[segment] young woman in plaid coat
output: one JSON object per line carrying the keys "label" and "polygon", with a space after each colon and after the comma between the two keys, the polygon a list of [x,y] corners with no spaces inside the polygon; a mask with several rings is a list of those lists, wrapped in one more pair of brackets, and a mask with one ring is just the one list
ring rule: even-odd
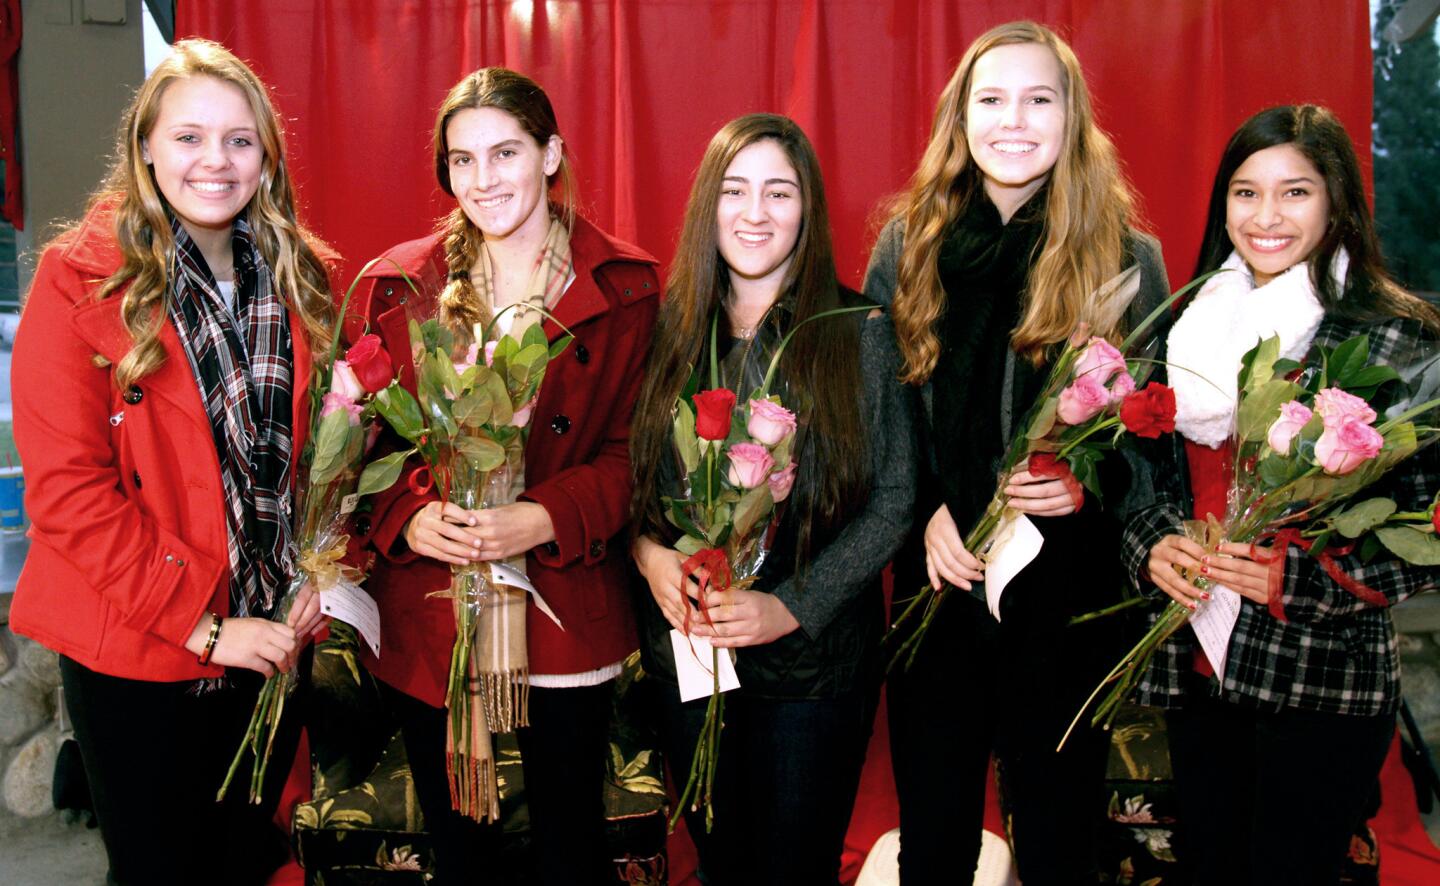
{"label": "young woman in plaid coat", "polygon": [[[1269,108],[1244,123],[1229,141],[1215,179],[1197,275],[1222,268],[1183,311],[1168,339],[1168,360],[1193,372],[1170,372],[1178,403],[1175,443],[1158,448],[1155,500],[1127,521],[1125,555],[1129,575],[1189,606],[1203,593],[1179,576],[1178,567],[1204,573],[1243,596],[1242,606],[1221,673],[1211,666],[1188,629],[1178,633],[1162,648],[1142,681],[1140,701],[1169,708],[1169,733],[1183,829],[1177,855],[1194,869],[1196,883],[1336,883],[1356,823],[1362,821],[1393,733],[1400,698],[1395,634],[1390,613],[1347,592],[1299,547],[1287,550],[1280,619],[1268,594],[1266,549],[1227,543],[1215,557],[1179,533],[1181,519],[1224,513],[1233,453],[1228,440],[1234,409],[1233,391],[1240,356],[1262,338],[1278,334],[1284,354],[1299,360],[1315,346],[1333,347],[1359,333],[1369,334],[1371,361],[1403,369],[1435,353],[1440,318],[1432,307],[1401,290],[1384,270],[1353,146],[1334,114],[1313,105]],[[1440,572],[1383,554],[1366,563],[1356,555],[1335,558],[1347,574],[1385,596],[1387,605],[1436,586]],[[1401,464],[1376,488],[1406,510],[1425,510],[1440,485],[1440,451],[1432,447]]]}

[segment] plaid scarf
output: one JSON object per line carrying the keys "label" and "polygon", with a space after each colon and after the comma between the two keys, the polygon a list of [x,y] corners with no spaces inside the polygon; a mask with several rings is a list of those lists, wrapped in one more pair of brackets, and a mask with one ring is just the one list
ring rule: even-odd
{"label": "plaid scarf", "polygon": [[275,290],[273,274],[262,257],[248,222],[242,215],[233,222],[234,308],[228,307],[201,252],[178,220],[171,216],[177,258],[168,309],[200,391],[213,434],[220,467],[225,505],[232,616],[269,616],[290,568],[292,349],[287,310]]}
{"label": "plaid scarf", "polygon": [[[526,286],[524,298],[515,309],[507,312],[497,325],[518,341],[529,326],[542,322],[544,315],[530,306],[549,309],[558,302],[571,276],[573,263],[570,246],[570,232],[560,220],[551,215],[546,238]],[[481,301],[492,317],[499,308],[496,304],[493,279],[495,273],[489,251],[481,245],[478,267],[471,272],[472,282]]]}

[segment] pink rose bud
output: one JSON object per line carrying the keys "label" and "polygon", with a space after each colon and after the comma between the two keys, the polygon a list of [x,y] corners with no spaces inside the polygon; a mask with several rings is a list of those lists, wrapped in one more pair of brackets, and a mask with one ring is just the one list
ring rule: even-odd
{"label": "pink rose bud", "polygon": [[[487,366],[493,365],[493,360],[495,351],[499,340],[487,342],[484,347],[484,361]],[[476,355],[472,353],[469,357],[472,363],[477,359]],[[477,345],[471,345],[472,351],[476,349]]]}
{"label": "pink rose bud", "polygon": [[[475,366],[478,358],[479,348],[478,344],[472,343],[469,347],[463,359],[460,361],[452,363],[457,375],[461,375],[470,368]],[[487,359],[487,366],[489,362]]]}
{"label": "pink rose bud", "polygon": [[1109,388],[1109,409],[1116,409],[1131,394],[1137,389],[1134,379],[1127,371],[1116,375]]}
{"label": "pink rose bud", "polygon": [[330,394],[340,395],[351,403],[366,395],[366,390],[346,360],[338,359],[333,363]]}
{"label": "pink rose bud", "polygon": [[767,398],[749,400],[750,415],[747,425],[747,432],[755,441],[769,447],[774,447],[795,431],[797,426],[795,414]]}
{"label": "pink rose bud", "polygon": [[1313,416],[1312,410],[1296,399],[1283,404],[1280,408],[1280,415],[1267,431],[1267,442],[1276,453],[1283,455],[1288,454],[1294,438]]}
{"label": "pink rose bud", "polygon": [[533,398],[519,409],[514,411],[510,425],[514,427],[521,428],[525,427],[529,424],[535,406],[536,398]]}
{"label": "pink rose bud", "polygon": [[1107,408],[1110,401],[1110,393],[1101,382],[1092,375],[1081,375],[1060,393],[1057,411],[1057,418],[1065,424],[1076,425],[1089,420]]}
{"label": "pink rose bud", "polygon": [[791,492],[795,478],[797,465],[792,461],[786,468],[769,476],[768,481],[773,501],[777,503],[784,501]]}
{"label": "pink rose bud", "polygon": [[1334,475],[1346,475],[1376,456],[1384,445],[1384,437],[1368,423],[1352,418],[1341,421],[1337,426],[1327,426],[1315,444],[1315,460],[1325,472]]}
{"label": "pink rose bud", "polygon": [[730,447],[728,451],[729,464],[728,478],[732,485],[746,490],[755,488],[767,481],[774,466],[774,460],[765,446],[754,443],[739,443]]}
{"label": "pink rose bud", "polygon": [[349,399],[343,394],[333,391],[325,394],[322,403],[321,418],[325,418],[332,413],[343,409],[349,412],[349,425],[358,427],[363,407]]}
{"label": "pink rose bud", "polygon": [[1089,377],[1102,384],[1108,383],[1115,374],[1126,371],[1126,364],[1122,353],[1103,338],[1092,337],[1075,364],[1074,373],[1076,378]]}
{"label": "pink rose bud", "polygon": [[1325,428],[1335,427],[1347,418],[1353,418],[1367,425],[1375,421],[1377,414],[1364,399],[1337,388],[1326,388],[1318,392],[1315,397],[1315,410],[1322,418]]}

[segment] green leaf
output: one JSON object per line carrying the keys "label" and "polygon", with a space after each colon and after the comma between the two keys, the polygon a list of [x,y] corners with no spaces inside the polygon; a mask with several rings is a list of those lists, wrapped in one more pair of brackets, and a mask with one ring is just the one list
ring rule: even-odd
{"label": "green leaf", "polygon": [[514,407],[510,392],[507,388],[501,376],[493,372],[487,372],[480,382],[491,398],[491,413],[489,419],[490,424],[495,427],[502,427],[508,425],[513,417]]}
{"label": "green leaf", "polygon": [[569,346],[573,340],[573,336],[566,335],[559,338],[554,342],[549,345],[548,360],[553,361],[561,355]]}
{"label": "green leaf", "polygon": [[424,423],[419,404],[411,394],[397,382],[392,382],[389,386],[378,393],[374,400],[376,410],[395,431],[407,440],[414,442],[424,430]]}
{"label": "green leaf", "polygon": [[1440,565],[1440,539],[1432,532],[1424,531],[1408,526],[1384,526],[1375,530],[1376,535],[1384,546],[1397,556],[1406,561],[1415,565],[1434,566]]}
{"label": "green leaf", "polygon": [[749,490],[741,497],[734,510],[734,532],[741,537],[747,537],[750,533],[773,509],[774,504],[768,483],[763,483],[753,489]]}
{"label": "green leaf", "polygon": [[673,426],[673,438],[687,475],[698,468],[700,460],[700,455],[697,436],[695,432],[695,416],[688,403],[681,399],[677,402]]}
{"label": "green leaf", "polygon": [[1325,530],[1318,536],[1313,541],[1308,550],[1309,556],[1318,556],[1328,545],[1333,534],[1331,530]]}
{"label": "green leaf", "polygon": [[453,414],[457,423],[472,428],[480,428],[490,419],[493,409],[493,402],[490,392],[483,386],[466,394],[455,401],[452,407]]}
{"label": "green leaf", "polygon": [[1387,498],[1372,498],[1354,505],[1335,517],[1332,523],[1336,531],[1348,538],[1354,539],[1381,524],[1397,510],[1396,502]]}
{"label": "green leaf", "polygon": [[1279,336],[1273,336],[1260,342],[1243,356],[1238,389],[1247,392],[1258,388],[1274,378],[1274,365],[1279,356]]}
{"label": "green leaf", "polygon": [[548,342],[546,338],[541,323],[536,323],[527,327],[522,336],[521,343],[523,349],[527,349],[531,347],[536,346],[544,348],[548,348]]}
{"label": "green leaf", "polygon": [[460,437],[456,442],[455,447],[473,466],[475,470],[480,472],[491,471],[505,463],[506,453],[504,447],[485,436],[467,434]]}
{"label": "green leaf", "polygon": [[1262,459],[1258,464],[1257,473],[1264,487],[1271,489],[1277,488],[1292,479],[1293,470],[1297,463],[1304,468],[1304,462],[1299,459],[1286,458],[1275,454],[1271,454]]}
{"label": "green leaf", "polygon": [[1237,433],[1241,441],[1250,442],[1263,441],[1271,424],[1278,418],[1281,405],[1295,398],[1301,390],[1296,384],[1280,379],[1270,379],[1262,384],[1250,386],[1242,397],[1237,416]]}
{"label": "green leaf", "polygon": [[357,489],[357,494],[363,496],[382,491],[391,487],[399,477],[407,458],[417,451],[413,449],[393,453],[375,460],[366,465],[361,475]]}
{"label": "green leaf", "polygon": [[1098,501],[1102,499],[1102,493],[1097,466],[1103,455],[1097,451],[1081,446],[1072,451],[1064,460],[1070,465],[1072,472],[1081,483]]}
{"label": "green leaf", "polygon": [[701,550],[705,549],[706,545],[700,538],[687,534],[678,540],[674,546],[676,550],[687,556],[692,556]]}
{"label": "green leaf", "polygon": [[527,387],[532,379],[543,370],[546,364],[548,350],[542,345],[528,345],[520,349],[510,362],[507,371],[509,384],[512,390],[522,390]]}
{"label": "green leaf", "polygon": [[1026,434],[1028,440],[1038,440],[1044,438],[1052,429],[1055,423],[1058,406],[1058,397],[1049,397],[1038,408]]}
{"label": "green leaf", "polygon": [[669,516],[672,522],[688,536],[700,538],[705,535],[692,519],[683,501],[673,499],[670,503]]}
{"label": "green leaf", "polygon": [[339,409],[320,419],[315,436],[314,459],[310,468],[310,482],[315,485],[323,484],[334,478],[345,467],[344,456],[347,446],[348,438],[352,431],[359,433],[360,427],[351,428],[348,410]]}
{"label": "green leaf", "polygon": [[458,433],[458,426],[450,414],[448,402],[444,397],[436,396],[434,397],[424,397],[422,403],[431,428],[449,438],[454,438]]}
{"label": "green leaf", "polygon": [[1369,343],[1367,335],[1362,334],[1347,340],[1336,347],[1326,362],[1330,384],[1347,389],[1351,387],[1350,377],[1364,369],[1369,356]]}

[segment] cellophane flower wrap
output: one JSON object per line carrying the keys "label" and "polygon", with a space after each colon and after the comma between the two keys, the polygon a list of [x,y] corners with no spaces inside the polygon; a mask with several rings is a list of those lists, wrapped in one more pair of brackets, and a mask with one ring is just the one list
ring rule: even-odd
{"label": "cellophane flower wrap", "polygon": [[[795,449],[799,420],[772,389],[782,354],[792,335],[804,324],[840,314],[872,309],[867,306],[823,311],[795,325],[774,348],[764,378],[742,401],[731,388],[722,386],[717,349],[718,313],[712,317],[709,352],[709,389],[700,390],[701,374],[694,372],[674,405],[672,441],[679,468],[681,495],[662,495],[665,516],[682,533],[673,546],[687,557],[681,571],[699,584],[698,617],[711,624],[706,594],[752,587],[765,561],[778,519],[777,506],[790,496],[796,475]],[[704,809],[707,831],[713,826],[713,793],[724,714],[724,696],[720,689],[719,655],[731,655],[731,651],[712,648],[710,662],[703,663],[715,681],[686,782],[670,821],[671,830],[686,809]],[[752,341],[745,344],[746,357],[763,357]],[[739,387],[745,384],[746,358],[741,358]],[[685,628],[688,635],[692,609],[687,605]]]}
{"label": "cellophane flower wrap", "polygon": [[[523,452],[533,408],[548,365],[571,343],[568,334],[550,344],[540,324],[530,324],[519,338],[499,333],[496,320],[467,329],[451,329],[438,318],[409,318],[416,392],[413,397],[397,380],[375,398],[380,415],[412,446],[376,460],[366,471],[361,490],[367,493],[386,489],[400,478],[408,458],[419,456],[425,467],[411,471],[406,481],[418,495],[434,488],[441,499],[471,510],[513,502],[515,479],[523,475]],[[491,734],[527,725],[528,671],[525,629],[526,591],[496,581],[489,561],[452,567],[452,584],[443,594],[453,601],[457,629],[447,679],[447,770],[453,808],[478,821],[497,820],[499,808]]]}
{"label": "cellophane flower wrap", "polygon": [[[1390,498],[1359,499],[1359,494],[1440,435],[1437,420],[1440,357],[1403,371],[1369,363],[1369,337],[1361,334],[1331,349],[1315,346],[1304,363],[1280,358],[1279,337],[1266,338],[1245,354],[1237,380],[1238,399],[1233,434],[1234,468],[1223,520],[1184,521],[1185,534],[1212,552],[1226,541],[1270,546],[1267,554],[1256,547],[1256,560],[1268,564],[1269,608],[1274,616],[1285,621],[1282,600],[1288,547],[1297,545],[1316,558],[1335,582],[1370,605],[1385,606],[1388,598],[1345,575],[1333,559],[1357,549],[1368,560],[1383,548],[1409,563],[1440,565],[1434,501],[1426,511],[1400,512]],[[1077,721],[1102,692],[1106,693],[1092,715],[1092,725],[1109,725],[1120,705],[1129,697],[1159,647],[1198,611],[1172,600],[1147,633],[1108,674],[1076,716]],[[1210,585],[1206,577],[1181,573],[1202,589]],[[1382,417],[1372,403],[1391,402]],[[1388,396],[1397,385],[1401,394]]]}
{"label": "cellophane flower wrap", "polygon": [[[358,582],[364,577],[357,569],[342,562],[349,540],[345,530],[355,502],[366,451],[377,429],[375,395],[393,381],[391,359],[376,335],[363,335],[347,350],[343,359],[337,359],[339,323],[328,359],[316,365],[310,388],[310,428],[297,471],[291,548],[292,574],[273,616],[282,623],[287,618],[300,590],[307,582],[323,593],[342,581]],[[218,792],[216,801],[223,799],[247,752],[254,756],[248,798],[258,804],[275,736],[289,694],[294,690],[297,676],[290,672],[276,672],[263,683],[249,725]]]}
{"label": "cellophane flower wrap", "polygon": [[[1172,295],[1134,327],[1118,348],[1087,330],[1115,328],[1138,294],[1141,281],[1139,266],[1133,266],[1105,283],[1091,296],[1075,330],[1050,363],[1045,382],[1008,443],[994,493],[985,510],[963,538],[964,547],[984,563],[1001,526],[1019,513],[1010,507],[1004,491],[1013,475],[1024,470],[1035,476],[1064,479],[1072,497],[1079,503],[1086,489],[1099,500],[1101,492],[1097,467],[1106,452],[1126,444],[1129,435],[1153,439],[1174,430],[1175,400],[1173,391],[1160,383],[1144,384],[1154,364],[1155,337],[1147,331],[1172,304],[1205,278],[1194,281]],[[892,623],[884,642],[892,652],[887,669],[910,666],[951,588],[925,586]]]}

